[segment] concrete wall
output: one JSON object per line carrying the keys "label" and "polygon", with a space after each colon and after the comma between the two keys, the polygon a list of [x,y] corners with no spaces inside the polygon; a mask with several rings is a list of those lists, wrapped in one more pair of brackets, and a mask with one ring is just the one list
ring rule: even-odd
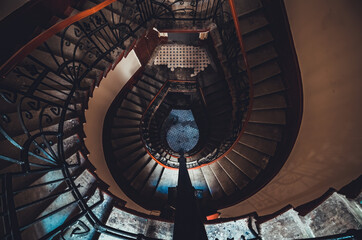
{"label": "concrete wall", "polygon": [[362,33],[361,29],[362,15],[362,1],[356,0],[285,0],[285,3],[302,75],[304,98],[304,112],[300,132],[294,148],[286,164],[275,178],[265,187],[252,197],[236,206],[222,210],[222,216],[225,217],[245,214],[255,211],[260,215],[271,213],[289,204],[297,206],[320,196],[330,187],[338,189],[359,176],[362,172],[362,114],[361,110],[362,98]]}

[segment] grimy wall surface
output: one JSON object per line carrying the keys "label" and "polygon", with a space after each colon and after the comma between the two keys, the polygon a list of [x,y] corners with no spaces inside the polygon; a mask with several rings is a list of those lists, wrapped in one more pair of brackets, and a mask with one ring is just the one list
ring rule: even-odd
{"label": "grimy wall surface", "polygon": [[362,172],[362,45],[362,32],[361,28],[362,16],[362,1],[356,0],[284,0],[293,36],[302,76],[304,96],[304,112],[300,132],[294,148],[287,162],[278,175],[265,187],[252,197],[236,206],[221,211],[224,217],[256,211],[260,215],[266,214],[276,211],[288,204],[297,206],[320,196],[330,187],[338,189],[359,176]]}

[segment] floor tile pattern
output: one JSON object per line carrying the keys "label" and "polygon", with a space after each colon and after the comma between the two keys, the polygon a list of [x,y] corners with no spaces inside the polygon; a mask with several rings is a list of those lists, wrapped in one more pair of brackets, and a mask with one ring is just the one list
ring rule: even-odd
{"label": "floor tile pattern", "polygon": [[183,45],[179,44],[169,44],[167,45],[163,45],[158,52],[154,61],[154,65],[165,65],[173,71],[177,68],[194,68],[194,73],[190,75],[192,77],[196,76],[200,72],[204,70],[210,64],[210,60],[205,49],[199,47]]}

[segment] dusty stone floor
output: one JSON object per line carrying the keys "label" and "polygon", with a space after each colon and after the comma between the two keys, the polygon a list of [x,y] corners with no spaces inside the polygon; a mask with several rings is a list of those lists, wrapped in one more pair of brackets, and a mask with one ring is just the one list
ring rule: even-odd
{"label": "dusty stone floor", "polygon": [[199,131],[193,115],[191,110],[179,110],[173,109],[168,117],[169,122],[172,123],[168,126],[167,135],[167,140],[168,144],[174,151],[179,152],[182,148],[185,153],[189,151],[195,147],[199,139]]}

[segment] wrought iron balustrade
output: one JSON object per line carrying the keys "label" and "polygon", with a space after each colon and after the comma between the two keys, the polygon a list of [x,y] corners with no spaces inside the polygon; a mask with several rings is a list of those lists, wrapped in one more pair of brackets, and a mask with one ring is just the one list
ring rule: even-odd
{"label": "wrought iron balustrade", "polygon": [[[146,237],[118,230],[105,225],[93,211],[100,204],[101,200],[89,205],[87,201],[94,189],[80,190],[80,186],[76,183],[77,169],[82,169],[82,152],[85,156],[87,152],[82,141],[82,125],[87,101],[94,88],[105,75],[112,65],[117,62],[121,53],[129,49],[132,44],[145,30],[150,20],[207,20],[214,19],[220,15],[221,1],[172,1],[141,0],[133,1],[124,0],[120,1],[108,1],[104,8],[67,26],[54,34],[50,31],[44,32],[44,41],[14,66],[9,65],[1,69],[0,92],[1,100],[1,113],[0,138],[2,142],[0,158],[4,173],[0,175],[1,183],[1,208],[0,219],[5,227],[0,236],[5,239],[20,239],[31,228],[43,221],[51,222],[55,215],[66,210],[65,221],[45,230],[43,235],[35,237],[41,239],[58,238],[62,239],[67,234],[83,234],[92,230],[123,239],[146,239]],[[21,214],[36,206],[49,202],[68,193],[72,200],[63,205],[55,205],[52,210],[25,223]],[[54,191],[37,199],[29,199],[30,202],[19,205],[15,197],[22,192],[44,186],[51,186]],[[46,179],[40,183],[30,185],[26,184],[29,179],[35,179],[57,171],[61,177]],[[12,184],[17,183],[24,186],[19,190]]]}
{"label": "wrought iron balustrade", "polygon": [[[0,233],[3,239],[19,239],[26,235],[30,238],[44,239],[55,238],[64,239],[65,235],[87,234],[90,230],[124,239],[139,239],[139,235],[118,230],[103,224],[93,211],[104,200],[100,198],[95,204],[88,204],[89,197],[94,193],[94,189],[86,189],[84,185],[92,184],[78,181],[73,173],[73,169],[82,169],[80,158],[81,153],[87,154],[80,135],[84,118],[83,114],[88,98],[92,93],[94,87],[104,75],[107,70],[117,59],[145,29],[147,22],[141,22],[137,12],[126,11],[132,8],[123,1],[114,1],[101,10],[66,27],[42,43],[21,61],[0,80],[1,110],[1,153],[0,157],[3,171],[1,175],[2,188],[1,199],[1,219],[5,231]],[[59,198],[64,198],[63,204],[53,203],[50,210],[44,209],[45,213],[35,213],[39,209]],[[43,228],[38,235],[31,236],[28,229]],[[37,198],[28,191],[39,191],[48,188],[50,193],[40,192]],[[39,183],[26,183],[30,179],[42,179]],[[23,218],[26,212],[31,212],[30,219]],[[23,186],[19,190],[13,184]],[[60,221],[60,215],[67,221]],[[119,15],[120,11],[128,14]],[[67,202],[65,197],[72,199]],[[32,196],[27,199],[23,196]]]}
{"label": "wrought iron balustrade", "polygon": [[152,18],[160,20],[172,20],[195,21],[203,21],[211,19],[215,16],[221,3],[221,0],[137,0],[137,5],[138,9],[141,14],[141,18],[145,21]]}

